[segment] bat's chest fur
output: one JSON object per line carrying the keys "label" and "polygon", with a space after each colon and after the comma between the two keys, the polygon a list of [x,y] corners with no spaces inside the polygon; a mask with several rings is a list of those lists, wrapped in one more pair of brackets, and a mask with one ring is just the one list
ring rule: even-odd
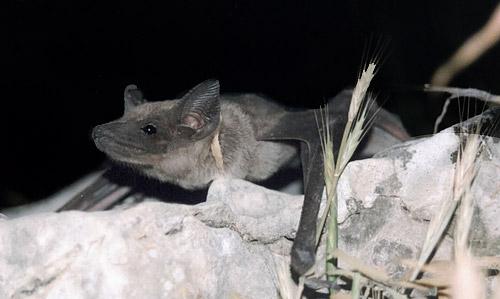
{"label": "bat's chest fur", "polygon": [[[221,177],[240,178],[255,181],[260,181],[268,178],[281,167],[289,162],[297,153],[296,147],[287,143],[266,141],[257,141],[256,123],[260,119],[255,119],[252,114],[245,111],[236,103],[227,102],[221,105],[221,120],[219,130],[215,133],[186,147],[177,149],[173,152],[166,153],[157,157],[153,167],[143,170],[146,174],[167,182],[175,184],[187,189],[197,189],[206,187],[213,180]],[[222,168],[217,165],[215,154],[211,145],[214,141],[215,134],[217,134],[222,154]]]}

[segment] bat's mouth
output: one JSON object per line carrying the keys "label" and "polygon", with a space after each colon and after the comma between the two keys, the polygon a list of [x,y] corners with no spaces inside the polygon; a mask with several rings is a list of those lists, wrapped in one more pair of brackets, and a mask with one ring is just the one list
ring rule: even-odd
{"label": "bat's mouth", "polygon": [[149,168],[153,167],[147,161],[147,159],[140,159],[145,156],[144,151],[140,149],[136,149],[115,143],[114,141],[109,141],[105,139],[99,139],[94,141],[98,149],[103,152],[112,160],[131,167]]}
{"label": "bat's mouth", "polygon": [[94,142],[97,148],[103,152],[107,152],[110,150],[118,152],[122,152],[125,154],[130,153],[130,155],[142,154],[146,153],[144,149],[129,143],[122,141],[118,139],[106,136],[103,136],[98,138],[94,138]]}
{"label": "bat's mouth", "polygon": [[108,155],[113,159],[120,160],[133,161],[137,164],[138,160],[137,158],[147,153],[145,149],[134,144],[126,141],[113,134],[111,134],[106,130],[102,130],[98,125],[92,132],[92,138],[97,148]]}

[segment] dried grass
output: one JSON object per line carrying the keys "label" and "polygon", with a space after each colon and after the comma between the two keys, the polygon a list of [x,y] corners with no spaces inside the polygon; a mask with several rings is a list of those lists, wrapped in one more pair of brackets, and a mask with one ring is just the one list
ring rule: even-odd
{"label": "dried grass", "polygon": [[[323,153],[324,163],[324,172],[327,198],[326,208],[320,218],[317,231],[316,241],[319,243],[321,235],[324,229],[327,218],[331,219],[326,225],[327,234],[326,247],[327,256],[332,252],[337,249],[338,239],[337,210],[336,188],[338,181],[348,162],[349,162],[370,125],[373,118],[370,119],[368,113],[374,98],[368,93],[368,89],[376,71],[376,65],[372,61],[362,72],[353,91],[349,108],[347,121],[340,146],[338,157],[335,157],[333,151],[333,142],[328,124],[329,124],[329,119],[328,107],[320,111],[320,118],[317,117],[318,130],[324,134],[320,136]],[[327,273],[333,273],[336,268],[336,260],[326,260],[326,269]],[[327,275],[328,280],[334,284],[336,281],[336,275]],[[333,298],[335,292],[332,288],[331,293],[331,298]]]}

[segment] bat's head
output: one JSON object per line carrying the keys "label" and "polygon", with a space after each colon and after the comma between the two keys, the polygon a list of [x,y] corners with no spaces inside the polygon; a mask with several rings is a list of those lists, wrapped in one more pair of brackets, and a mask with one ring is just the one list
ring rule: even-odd
{"label": "bat's head", "polygon": [[188,92],[180,99],[157,102],[148,102],[144,99],[141,91],[134,85],[130,85],[125,88],[124,95],[125,108],[123,116],[119,119],[102,125],[97,126],[93,129],[92,137],[97,147],[114,160],[146,168],[160,167],[161,162],[167,159],[175,159],[180,161],[186,157],[179,157],[185,155],[197,155],[191,151],[201,148],[199,144],[211,139],[220,122],[219,82],[215,80],[208,80],[199,84]]}

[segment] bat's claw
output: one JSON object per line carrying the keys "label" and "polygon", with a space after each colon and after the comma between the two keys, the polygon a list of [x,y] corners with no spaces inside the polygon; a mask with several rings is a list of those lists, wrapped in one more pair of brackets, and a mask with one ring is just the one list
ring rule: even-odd
{"label": "bat's claw", "polygon": [[315,255],[314,250],[302,248],[298,248],[295,246],[296,242],[295,242],[291,252],[291,266],[293,271],[298,275],[302,275],[309,271],[312,266],[314,265],[315,261]]}

